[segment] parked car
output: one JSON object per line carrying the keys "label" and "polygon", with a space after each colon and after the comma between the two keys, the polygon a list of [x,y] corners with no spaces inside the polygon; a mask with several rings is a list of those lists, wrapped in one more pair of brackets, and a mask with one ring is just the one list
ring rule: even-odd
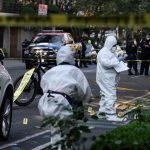
{"label": "parked car", "polygon": [[36,57],[37,59],[36,52],[36,51],[40,51],[42,55],[42,64],[48,66],[46,65],[52,64],[50,63],[56,64],[56,56],[57,52],[63,44],[64,45],[69,45],[72,49],[75,54],[76,54],[79,49],[81,49],[81,44],[77,43],[75,43],[73,38],[71,34],[63,31],[57,30],[44,30],[39,33],[33,38],[28,46],[24,51],[24,56],[25,60],[26,68],[29,69],[33,67],[34,63],[36,63]]}
{"label": "parked car", "polygon": [[4,58],[4,54],[0,48],[0,140],[6,140],[8,137],[10,132],[12,117],[12,110],[13,96],[14,90],[13,86],[13,82],[8,72],[5,68],[2,61]]}

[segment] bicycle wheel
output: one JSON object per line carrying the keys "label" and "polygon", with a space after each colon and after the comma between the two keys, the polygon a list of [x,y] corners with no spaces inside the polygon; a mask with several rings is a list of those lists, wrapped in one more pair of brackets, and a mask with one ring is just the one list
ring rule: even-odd
{"label": "bicycle wheel", "polygon": [[[32,77],[31,77],[25,88],[22,92],[20,96],[16,99],[15,103],[20,106],[24,106],[28,105],[35,99],[37,92],[38,85],[37,82],[36,78]],[[15,83],[14,81],[14,87],[16,91],[19,86],[23,77],[23,75],[16,79]]]}

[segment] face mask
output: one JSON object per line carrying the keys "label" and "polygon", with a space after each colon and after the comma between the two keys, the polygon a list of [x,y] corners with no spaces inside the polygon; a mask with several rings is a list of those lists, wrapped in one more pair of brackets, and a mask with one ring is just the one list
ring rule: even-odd
{"label": "face mask", "polygon": [[116,51],[117,47],[115,46],[116,47],[112,47],[111,51],[114,53]]}

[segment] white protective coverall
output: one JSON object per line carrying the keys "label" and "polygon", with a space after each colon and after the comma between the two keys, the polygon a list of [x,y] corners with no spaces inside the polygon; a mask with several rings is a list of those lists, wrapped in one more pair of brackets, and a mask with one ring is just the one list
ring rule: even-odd
{"label": "white protective coverall", "polygon": [[[64,93],[68,95],[72,98],[73,101],[89,101],[92,96],[91,88],[90,87],[86,78],[82,72],[81,70],[74,66],[75,63],[73,54],[69,46],[62,46],[58,52],[56,58],[57,66],[54,67],[47,71],[43,76],[41,82],[41,87],[44,93],[40,100],[38,105],[41,116],[45,117],[54,116],[59,118],[62,119],[68,118],[70,114],[66,112],[66,107],[71,108],[71,106],[67,100],[66,98],[61,95],[57,94],[52,94],[52,96],[54,96],[49,98],[53,101],[57,101],[60,105],[54,106],[54,107],[49,104],[45,107],[49,107],[46,112],[44,108],[42,107],[44,104],[45,99],[49,99],[47,97],[47,91],[50,90]],[[52,138],[52,143],[54,143],[59,140],[59,138],[55,136],[56,137]]]}
{"label": "white protective coverall", "polygon": [[100,105],[99,111],[100,113],[104,113],[107,120],[117,121],[121,121],[125,118],[118,118],[116,114],[116,110],[114,105],[117,99],[116,92],[116,88],[119,81],[119,75],[114,68],[116,66],[120,63],[114,53],[113,48],[117,43],[117,41],[115,37],[113,36],[108,36],[105,41],[104,46],[99,52],[97,56],[97,66],[96,77],[96,81],[100,89],[100,95],[101,97],[99,105]]}

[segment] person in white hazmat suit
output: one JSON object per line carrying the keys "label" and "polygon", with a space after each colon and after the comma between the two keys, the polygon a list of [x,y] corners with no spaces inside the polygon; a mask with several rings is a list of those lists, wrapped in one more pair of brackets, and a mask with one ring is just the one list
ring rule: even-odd
{"label": "person in white hazmat suit", "polygon": [[115,54],[117,42],[116,38],[113,36],[108,36],[105,41],[104,46],[99,52],[97,56],[97,64],[96,77],[96,81],[100,89],[100,94],[101,98],[99,103],[100,107],[98,112],[97,115],[100,118],[105,118],[110,121],[126,121],[126,119],[125,117],[119,118],[116,113],[115,103],[117,99],[116,93],[116,89],[119,81],[119,74],[115,69],[115,67],[119,66],[121,61],[125,58],[121,57],[117,57]]}
{"label": "person in white hazmat suit", "polygon": [[[89,101],[93,96],[88,82],[85,76],[80,69],[73,65],[75,65],[74,57],[70,47],[68,46],[62,46],[58,52],[56,58],[57,66],[54,67],[47,71],[43,76],[41,82],[41,87],[44,93],[39,102],[38,106],[40,113],[41,116],[45,118],[47,117],[54,116],[59,119],[67,119],[72,113],[67,111],[66,108],[73,109],[73,106],[78,107],[82,106],[82,102],[85,101]],[[58,133],[51,137],[51,144],[55,144],[57,142],[61,139],[61,135]],[[52,135],[57,129],[52,127],[51,129]],[[50,95],[48,98],[48,90]]]}

